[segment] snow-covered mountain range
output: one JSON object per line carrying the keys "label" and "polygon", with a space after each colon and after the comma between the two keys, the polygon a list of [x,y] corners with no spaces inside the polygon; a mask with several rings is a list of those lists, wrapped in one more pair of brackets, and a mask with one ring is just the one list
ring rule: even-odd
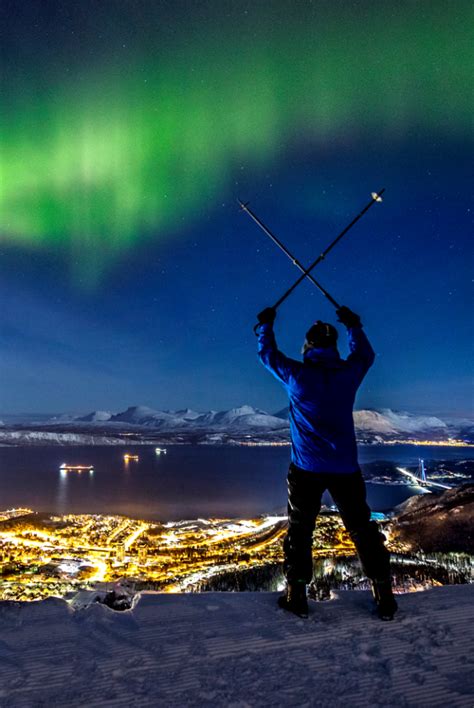
{"label": "snow-covered mountain range", "polygon": [[[86,426],[114,429],[125,427],[139,428],[162,433],[224,433],[231,435],[255,434],[259,435],[266,434],[280,437],[289,435],[288,408],[284,409],[273,414],[248,405],[243,405],[229,410],[200,412],[188,408],[172,411],[168,410],[162,411],[143,406],[132,406],[121,412],[95,411],[83,416],[68,419],[67,426]],[[452,421],[433,416],[418,415],[387,409],[378,410],[360,410],[353,412],[357,436],[361,442],[372,443],[400,440],[446,440],[450,438],[461,439],[467,442],[474,442],[474,423],[468,420]],[[65,416],[49,420],[49,424],[66,424]]]}
{"label": "snow-covered mountain range", "polygon": [[249,431],[278,430],[288,429],[288,421],[247,405],[224,411],[197,412],[188,408],[175,411],[159,411],[143,406],[133,406],[122,412],[115,414],[103,411],[96,411],[85,416],[74,419],[77,423],[86,422],[117,424],[125,424],[150,428],[161,431],[172,432],[196,430],[207,430],[233,432]]}
{"label": "snow-covered mountain range", "polygon": [[[272,414],[246,404],[229,410],[200,412],[188,408],[177,410],[159,410],[144,406],[132,406],[121,412],[98,410],[81,416],[59,415],[47,420],[42,417],[16,424],[6,421],[0,428],[0,444],[27,444],[26,432],[34,431],[35,440],[39,436],[52,433],[67,436],[74,434],[102,436],[111,436],[115,440],[128,431],[135,436],[137,441],[162,437],[170,441],[175,436],[180,436],[180,441],[218,443],[237,441],[252,438],[256,441],[275,441],[284,442],[289,440],[288,408]],[[375,410],[358,410],[353,414],[358,441],[367,444],[377,444],[400,441],[445,441],[451,438],[470,443],[474,443],[474,423],[469,420],[443,420],[439,417],[419,415],[387,409]]]}

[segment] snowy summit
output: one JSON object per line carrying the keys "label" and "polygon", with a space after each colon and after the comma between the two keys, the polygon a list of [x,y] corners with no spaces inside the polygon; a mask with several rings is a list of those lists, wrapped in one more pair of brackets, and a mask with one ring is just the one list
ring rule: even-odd
{"label": "snowy summit", "polygon": [[338,592],[333,600],[310,604],[309,620],[300,620],[276,608],[276,594],[266,593],[143,594],[132,611],[117,612],[98,604],[75,610],[59,599],[32,603],[4,603],[0,605],[1,654],[0,671],[0,706],[116,706],[201,708],[205,706],[341,708],[442,707],[471,708],[473,704],[473,658],[469,630],[474,625],[474,587],[461,585],[398,596],[400,610],[395,621],[383,623],[371,614],[369,592],[353,591]]}

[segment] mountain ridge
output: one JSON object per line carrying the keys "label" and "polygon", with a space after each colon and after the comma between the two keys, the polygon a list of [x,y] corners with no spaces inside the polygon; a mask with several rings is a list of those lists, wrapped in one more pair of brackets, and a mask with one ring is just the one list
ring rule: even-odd
{"label": "mountain ridge", "polygon": [[[84,416],[78,416],[69,423],[86,423],[104,425],[124,424],[165,432],[220,432],[237,433],[250,432],[289,433],[288,407],[272,413],[244,404],[227,410],[219,411],[213,410],[201,412],[187,408],[176,410],[160,410],[144,406],[130,406],[126,410],[113,414],[106,411],[94,411]],[[360,409],[354,411],[354,424],[359,441],[368,442],[383,442],[401,439],[426,440],[446,440],[453,438],[473,442],[474,425],[464,419],[458,423],[431,415],[419,415],[387,408],[380,409]]]}
{"label": "mountain ridge", "polygon": [[[23,439],[26,432],[43,431],[119,437],[130,434],[136,439],[155,439],[159,436],[180,442],[202,442],[210,444],[237,443],[247,441],[284,444],[290,441],[290,432],[287,408],[271,413],[244,403],[228,410],[197,411],[189,408],[174,410],[159,410],[148,406],[134,405],[120,411],[96,410],[84,415],[61,414],[47,419],[24,421],[16,424],[5,422],[0,428],[0,443],[9,444],[12,437],[20,430]],[[354,419],[357,441],[368,445],[401,443],[405,442],[420,443],[427,440],[436,444],[449,443],[474,444],[474,422],[464,419],[457,421],[430,415],[420,415],[385,408],[381,409],[362,409],[354,411]]]}

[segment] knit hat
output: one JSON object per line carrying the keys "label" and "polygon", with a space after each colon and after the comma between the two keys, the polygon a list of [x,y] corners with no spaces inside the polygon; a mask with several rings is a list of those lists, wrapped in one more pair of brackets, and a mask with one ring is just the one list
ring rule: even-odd
{"label": "knit hat", "polygon": [[336,328],[332,325],[318,320],[315,324],[313,324],[306,334],[306,340],[310,346],[318,348],[324,348],[333,347],[337,345],[338,334]]}

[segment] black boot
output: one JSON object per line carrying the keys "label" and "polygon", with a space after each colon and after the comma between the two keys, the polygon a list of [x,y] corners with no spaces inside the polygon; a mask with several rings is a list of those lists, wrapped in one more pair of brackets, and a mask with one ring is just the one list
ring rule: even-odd
{"label": "black boot", "polygon": [[299,582],[296,583],[289,583],[287,587],[286,593],[278,598],[278,603],[279,607],[288,611],[302,618],[308,618],[308,606],[305,583]]}
{"label": "black boot", "polygon": [[392,620],[398,608],[396,601],[393,594],[390,579],[384,580],[372,580],[372,585],[373,595],[376,603],[378,616],[383,620]]}

